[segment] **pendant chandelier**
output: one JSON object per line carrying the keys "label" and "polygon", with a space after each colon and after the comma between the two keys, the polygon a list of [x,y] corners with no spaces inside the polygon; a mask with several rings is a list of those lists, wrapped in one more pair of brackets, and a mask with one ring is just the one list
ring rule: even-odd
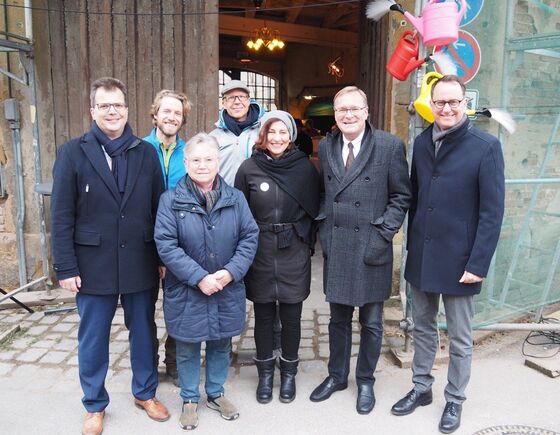
{"label": "pendant chandelier", "polygon": [[285,44],[280,38],[278,30],[270,29],[266,25],[259,29],[255,29],[253,37],[250,38],[246,45],[250,50],[259,51],[263,46],[267,48],[272,52],[276,49],[284,49]]}

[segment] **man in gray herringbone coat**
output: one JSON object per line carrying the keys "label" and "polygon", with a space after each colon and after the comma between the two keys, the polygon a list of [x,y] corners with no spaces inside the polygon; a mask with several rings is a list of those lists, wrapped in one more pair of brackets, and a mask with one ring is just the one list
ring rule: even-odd
{"label": "man in gray herringbone coat", "polygon": [[328,399],[332,393],[347,388],[352,339],[351,323],[354,307],[359,307],[359,319],[361,326],[360,346],[356,370],[358,393],[356,408],[359,414],[368,414],[376,404],[373,390],[374,378],[373,374],[380,354],[382,338],[382,316],[383,302],[390,296],[393,259],[392,238],[401,226],[411,200],[411,191],[404,144],[399,138],[374,128],[367,120],[368,112],[366,94],[357,87],[349,86],[338,92],[334,99],[335,120],[339,131],[321,141],[319,148],[319,159],[324,185],[324,198],[322,198],[319,229],[324,258],[324,289],[331,313],[329,328],[329,376],[312,393],[310,399],[317,402]]}

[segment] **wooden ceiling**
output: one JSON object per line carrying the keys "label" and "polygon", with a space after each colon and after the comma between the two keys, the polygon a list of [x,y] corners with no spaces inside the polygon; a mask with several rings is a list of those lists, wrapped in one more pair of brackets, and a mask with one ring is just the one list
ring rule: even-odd
{"label": "wooden ceiling", "polygon": [[260,9],[256,9],[254,0],[219,0],[219,8],[223,11],[240,11],[244,17],[279,21],[287,23],[330,29],[336,29],[357,32],[359,1],[318,0],[263,0]]}
{"label": "wooden ceiling", "polygon": [[257,9],[253,0],[219,0],[219,7],[221,12],[220,19],[220,34],[225,35],[247,37],[251,36],[255,29],[264,25],[278,29],[283,39],[290,42],[297,42],[305,44],[346,48],[356,47],[357,43],[359,1],[355,0],[338,1],[332,0],[263,0],[261,7]]}

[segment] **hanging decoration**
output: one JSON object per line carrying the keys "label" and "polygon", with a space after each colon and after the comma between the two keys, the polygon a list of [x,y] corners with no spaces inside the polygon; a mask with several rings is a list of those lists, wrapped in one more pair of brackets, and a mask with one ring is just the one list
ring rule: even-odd
{"label": "hanging decoration", "polygon": [[328,72],[329,74],[334,76],[336,81],[344,76],[344,67],[342,66],[341,59],[342,56],[338,56],[337,58],[333,60],[328,63]]}
{"label": "hanging decoration", "polygon": [[282,49],[285,47],[285,43],[280,39],[279,32],[264,25],[261,29],[255,29],[253,37],[245,44],[250,49],[255,51],[259,51],[264,45],[267,49],[272,52],[276,49]]}

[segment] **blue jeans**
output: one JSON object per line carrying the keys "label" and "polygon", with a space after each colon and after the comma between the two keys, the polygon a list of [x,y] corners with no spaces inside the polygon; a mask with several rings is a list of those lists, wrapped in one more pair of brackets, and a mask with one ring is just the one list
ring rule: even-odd
{"label": "blue jeans", "polygon": [[[176,340],[177,362],[177,368],[181,388],[180,395],[184,402],[190,401],[195,402],[199,402],[200,398],[199,385],[200,381],[201,355],[201,343],[187,343]],[[230,363],[231,343],[231,338],[222,338],[224,339],[206,341],[206,362],[205,391],[208,398],[213,399],[223,394],[225,390],[223,386],[227,378]]]}

